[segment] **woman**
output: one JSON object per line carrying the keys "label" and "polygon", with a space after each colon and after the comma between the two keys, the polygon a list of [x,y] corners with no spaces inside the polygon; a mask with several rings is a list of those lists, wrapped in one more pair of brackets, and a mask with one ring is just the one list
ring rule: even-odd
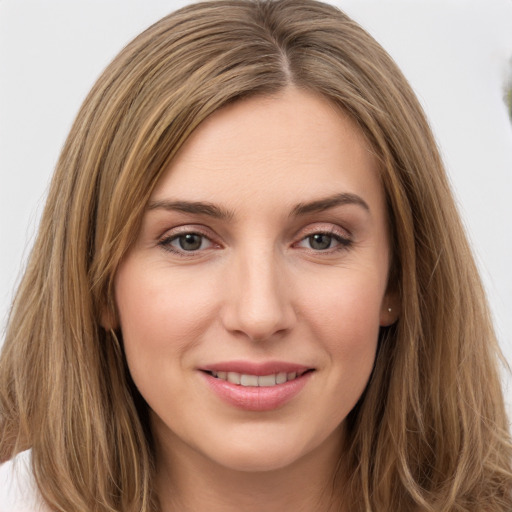
{"label": "woman", "polygon": [[369,35],[337,9],[311,0],[248,1],[227,0],[189,6],[161,20],[133,41],[104,72],[83,105],[60,158],[33,253],[13,307],[1,360],[0,456],[4,461],[29,448],[37,488],[48,510],[172,510],[437,511],[506,511],[512,507],[511,450],[497,367],[498,351],[482,290],[432,135],[417,100],[391,59]]}

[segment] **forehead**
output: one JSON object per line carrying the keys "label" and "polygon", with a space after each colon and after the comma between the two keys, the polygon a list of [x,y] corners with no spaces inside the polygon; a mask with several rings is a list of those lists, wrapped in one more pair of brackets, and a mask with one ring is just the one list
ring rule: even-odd
{"label": "forehead", "polygon": [[185,143],[164,173],[152,196],[152,200],[165,200],[170,196],[179,198],[194,195],[193,199],[230,203],[230,207],[245,206],[253,198],[273,200],[280,204],[294,203],[343,192],[362,195],[378,209],[384,206],[377,162],[357,125],[339,108],[321,96],[289,87],[277,95],[266,97],[258,96],[234,103],[216,112],[200,125]]}

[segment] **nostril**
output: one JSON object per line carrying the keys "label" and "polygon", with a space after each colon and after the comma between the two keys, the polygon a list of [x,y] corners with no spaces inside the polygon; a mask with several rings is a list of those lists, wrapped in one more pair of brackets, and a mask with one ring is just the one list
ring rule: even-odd
{"label": "nostril", "polygon": [[290,331],[295,321],[295,313],[291,304],[290,287],[285,285],[286,275],[283,269],[278,269],[273,251],[262,251],[259,244],[257,250],[253,249],[245,251],[241,249],[231,269],[231,273],[226,281],[226,296],[220,316],[225,328],[238,337],[242,334],[252,341],[261,342],[272,339],[277,335],[281,336]]}

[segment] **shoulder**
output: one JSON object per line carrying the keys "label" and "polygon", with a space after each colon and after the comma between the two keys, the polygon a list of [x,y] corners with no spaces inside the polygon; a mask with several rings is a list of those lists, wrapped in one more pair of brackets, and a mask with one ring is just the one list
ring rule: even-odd
{"label": "shoulder", "polygon": [[38,494],[37,489],[32,474],[30,460],[30,452],[26,451],[19,454],[13,459],[0,465],[0,512],[48,512],[48,509],[43,506]]}

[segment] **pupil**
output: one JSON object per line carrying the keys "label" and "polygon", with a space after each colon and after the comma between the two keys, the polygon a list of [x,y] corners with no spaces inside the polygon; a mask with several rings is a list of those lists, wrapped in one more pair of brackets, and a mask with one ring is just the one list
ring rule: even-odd
{"label": "pupil", "polygon": [[330,235],[322,234],[316,234],[309,237],[310,239],[310,244],[313,249],[320,250],[325,250],[329,248],[331,243],[332,238]]}
{"label": "pupil", "polygon": [[201,246],[201,236],[196,234],[187,234],[180,237],[179,240],[180,247],[184,250],[189,251],[198,250]]}

